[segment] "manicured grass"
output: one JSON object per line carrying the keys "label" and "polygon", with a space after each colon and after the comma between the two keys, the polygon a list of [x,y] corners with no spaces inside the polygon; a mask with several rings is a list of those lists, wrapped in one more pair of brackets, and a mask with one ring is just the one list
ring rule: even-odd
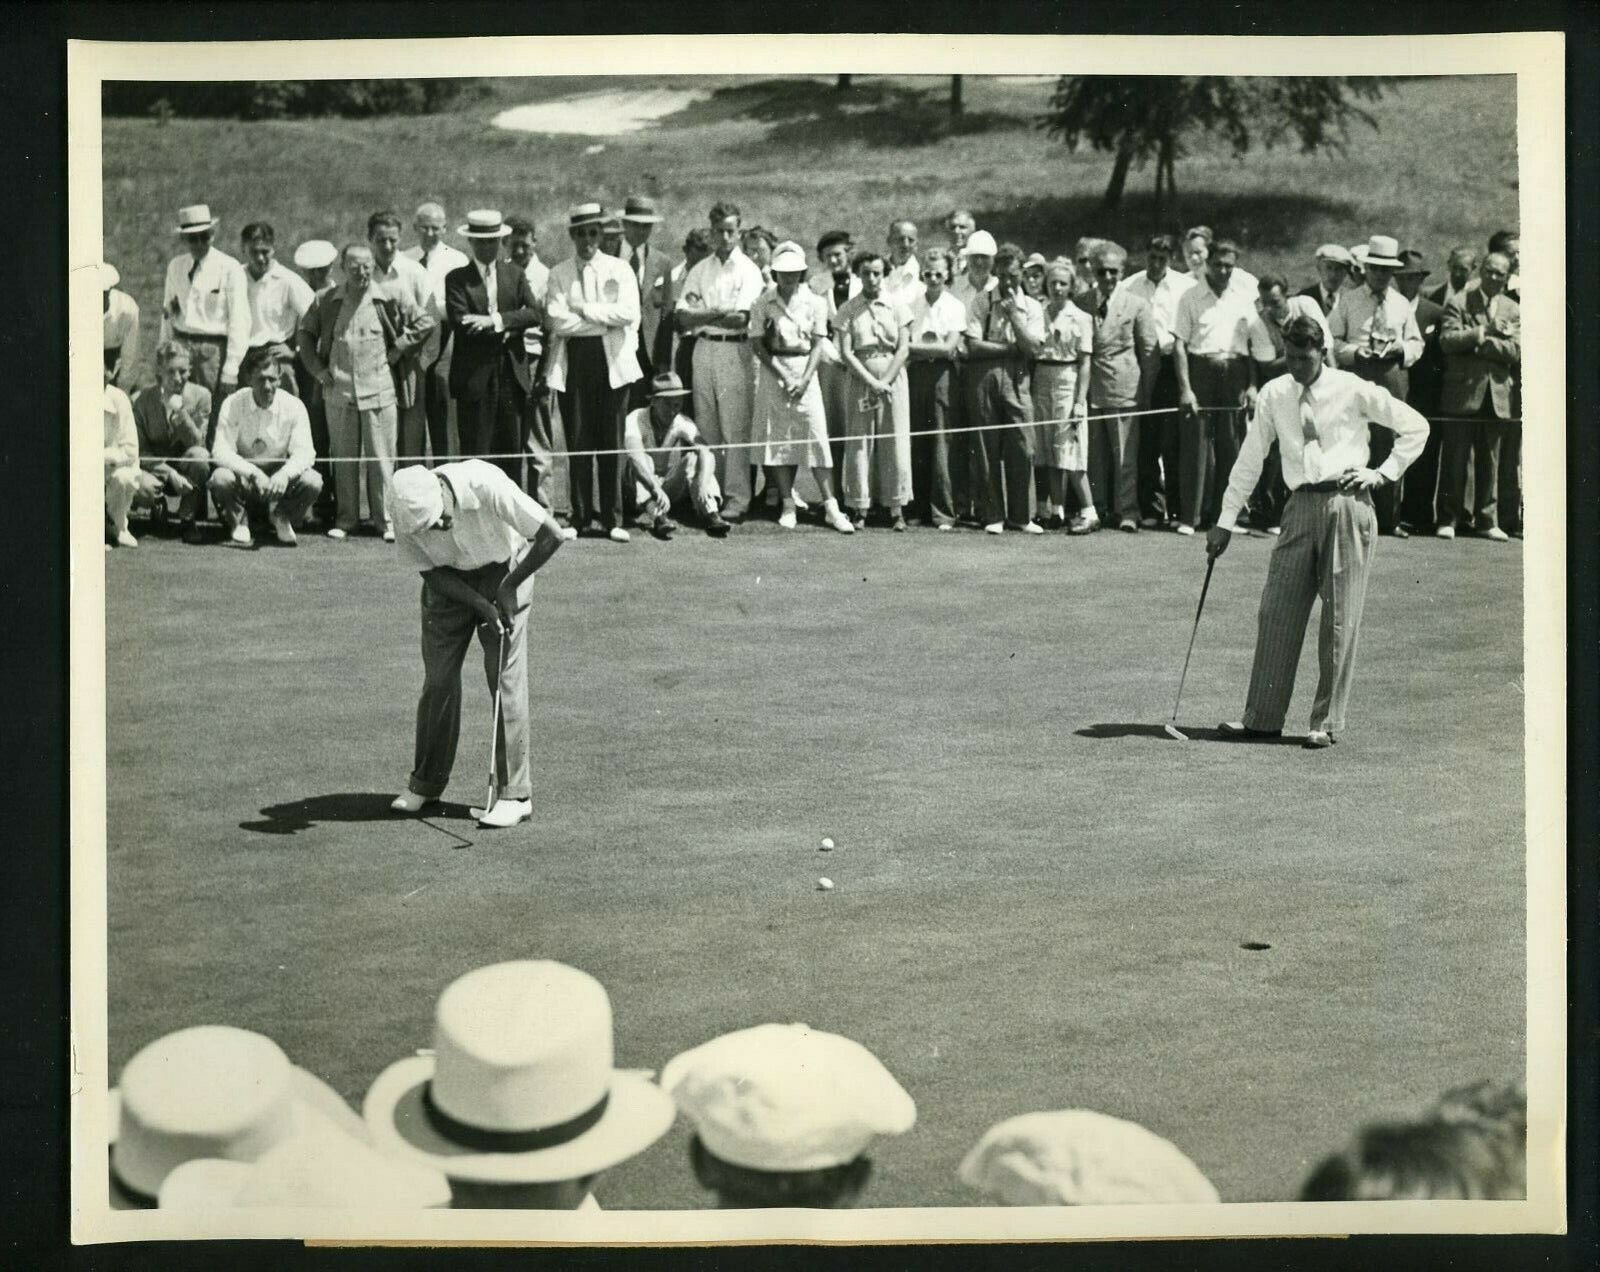
{"label": "manicured grass", "polygon": [[[967,1204],[955,1166],[989,1123],[1028,1109],[1082,1104],[1143,1122],[1184,1147],[1230,1201],[1290,1198],[1312,1162],[1366,1118],[1415,1111],[1452,1083],[1521,1071],[1524,1030],[1520,544],[1384,540],[1377,555],[1349,733],[1329,752],[1207,741],[1206,726],[1239,713],[1269,544],[1238,538],[1214,577],[1181,712],[1196,741],[1162,739],[1204,568],[1199,542],[1171,536],[838,535],[753,526],[728,539],[569,544],[539,578],[531,636],[537,820],[518,832],[477,832],[461,807],[482,796],[489,700],[472,659],[461,749],[447,817],[400,821],[383,810],[408,771],[419,666],[415,581],[375,539],[243,553],[158,540],[107,555],[109,1057],[113,1076],[144,1042],[182,1025],[219,1020],[265,1031],[355,1103],[386,1064],[430,1042],[433,998],[454,975],[498,958],[557,957],[592,971],[613,994],[619,1064],[651,1068],[717,1032],[767,1020],[802,1020],[873,1047],[919,1102],[918,1127],[878,1150],[875,1204]],[[607,1207],[697,1207],[683,1127],[601,1182]],[[1290,728],[1302,729],[1316,666],[1308,646]]]}
{"label": "manicured grass", "polygon": [[722,91],[636,135],[611,138],[511,134],[492,129],[487,121],[505,107],[553,95],[620,87],[625,77],[497,81],[454,113],[422,118],[264,122],[111,119],[105,123],[105,252],[143,308],[147,355],[153,351],[165,262],[177,250],[171,227],[178,205],[205,200],[223,217],[218,244],[234,254],[242,225],[263,218],[275,224],[283,257],[304,238],[358,239],[372,210],[394,206],[406,217],[425,198],[443,199],[453,216],[480,205],[535,218],[547,263],[566,255],[565,210],[572,202],[599,197],[614,207],[636,187],[656,192],[666,217],[659,239],[675,247],[718,197],[738,200],[747,218],[811,246],[825,229],[841,226],[878,243],[892,217],[916,217],[925,241],[943,238],[942,216],[961,204],[998,237],[1055,255],[1084,233],[1111,236],[1133,249],[1150,233],[1202,222],[1243,239],[1247,269],[1284,271],[1295,283],[1311,281],[1314,248],[1328,239],[1349,245],[1382,231],[1424,251],[1437,272],[1453,244],[1482,246],[1494,229],[1518,224],[1513,77],[1408,79],[1373,108],[1380,129],[1355,126],[1347,155],[1300,155],[1291,149],[1255,152],[1243,160],[1201,139],[1178,167],[1179,205],[1158,220],[1150,195],[1153,172],[1133,173],[1124,207],[1112,217],[1098,207],[1111,164],[1107,155],[1070,151],[1032,126],[1048,99],[1049,85],[1025,79],[967,78],[967,118],[953,131],[946,118],[944,78],[862,78],[847,95],[833,92],[831,78],[761,80],[662,76],[636,81],[642,87],[714,86]]}

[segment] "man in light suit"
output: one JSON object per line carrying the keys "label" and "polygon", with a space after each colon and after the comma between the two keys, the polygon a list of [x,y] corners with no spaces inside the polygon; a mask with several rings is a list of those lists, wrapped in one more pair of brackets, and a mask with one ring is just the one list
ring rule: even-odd
{"label": "man in light suit", "polygon": [[419,243],[403,250],[401,255],[418,263],[427,272],[432,288],[431,304],[428,310],[436,323],[418,356],[423,372],[423,395],[429,442],[436,463],[453,457],[459,449],[459,428],[449,390],[449,327],[444,318],[445,280],[449,273],[470,263],[467,256],[444,241],[446,218],[444,207],[428,201],[417,208],[413,224]]}
{"label": "man in light suit", "polygon": [[1513,382],[1520,365],[1520,305],[1506,293],[1511,269],[1509,257],[1497,252],[1486,255],[1476,284],[1469,286],[1461,299],[1446,306],[1439,342],[1445,358],[1441,409],[1446,416],[1476,417],[1475,423],[1448,423],[1442,450],[1438,537],[1453,538],[1464,504],[1468,455],[1472,457],[1475,491],[1472,527],[1479,536],[1501,542],[1511,537],[1500,523],[1502,518],[1521,536],[1520,447],[1522,434]]}
{"label": "man in light suit", "polygon": [[654,200],[647,195],[635,194],[627,197],[622,215],[624,242],[622,258],[634,273],[640,295],[640,320],[636,354],[642,374],[630,387],[629,408],[636,409],[649,404],[651,379],[657,372],[671,369],[672,308],[674,301],[672,275],[676,262],[670,254],[650,243],[651,234],[663,218],[658,214]]}
{"label": "man in light suit", "polygon": [[546,377],[551,390],[557,393],[568,445],[573,537],[595,521],[612,542],[627,543],[630,537],[623,525],[625,514],[621,452],[629,386],[640,377],[638,350],[640,303],[636,277],[625,260],[599,250],[604,216],[598,202],[579,204],[569,211],[568,230],[575,252],[550,269],[544,304],[544,323],[547,336]]}
{"label": "man in light suit", "polygon": [[456,404],[463,456],[517,456],[493,461],[515,482],[521,486],[523,404],[532,384],[522,332],[540,320],[540,308],[523,271],[515,263],[500,259],[500,241],[511,232],[497,209],[469,212],[467,223],[457,231],[470,241],[474,260],[445,277],[445,315],[453,337],[449,383]]}

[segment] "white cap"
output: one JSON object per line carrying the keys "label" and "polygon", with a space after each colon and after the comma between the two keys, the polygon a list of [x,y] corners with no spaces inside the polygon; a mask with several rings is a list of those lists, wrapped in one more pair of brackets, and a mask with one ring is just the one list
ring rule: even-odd
{"label": "white cap", "polygon": [[1085,1109],[1027,1113],[1001,1122],[987,1131],[961,1164],[958,1174],[963,1183],[1008,1205],[1178,1204],[1219,1202],[1218,1193],[1193,1162],[1168,1141],[1137,1124]]}
{"label": "white cap", "polygon": [[325,240],[309,240],[300,244],[294,251],[293,262],[297,267],[304,269],[322,268],[331,266],[338,259],[338,252],[333,243]]}
{"label": "white cap", "polygon": [[979,255],[994,256],[997,251],[997,245],[992,235],[987,230],[976,230],[968,238],[964,250],[967,255]]}
{"label": "white cap", "polygon": [[804,249],[801,245],[793,241],[784,241],[774,248],[769,268],[774,272],[804,272],[807,267]]}
{"label": "white cap", "polygon": [[855,1041],[801,1024],[772,1023],[723,1035],[673,1058],[662,1070],[661,1084],[693,1124],[707,1151],[732,1165],[767,1171],[808,1171],[841,1165],[856,1159],[877,1136],[903,1134],[915,1124],[914,1101],[874,1055]]}

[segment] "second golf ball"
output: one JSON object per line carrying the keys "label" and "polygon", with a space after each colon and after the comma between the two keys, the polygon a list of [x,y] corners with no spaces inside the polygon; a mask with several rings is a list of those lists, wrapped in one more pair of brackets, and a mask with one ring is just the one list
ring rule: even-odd
{"label": "second golf ball", "polygon": [[817,886],[818,890],[828,891],[834,889],[834,884],[832,880],[826,877],[820,877],[817,882]]}
{"label": "second golf ball", "polygon": [[835,843],[831,837],[823,837],[820,843],[820,850],[825,851],[830,851],[834,849]]}

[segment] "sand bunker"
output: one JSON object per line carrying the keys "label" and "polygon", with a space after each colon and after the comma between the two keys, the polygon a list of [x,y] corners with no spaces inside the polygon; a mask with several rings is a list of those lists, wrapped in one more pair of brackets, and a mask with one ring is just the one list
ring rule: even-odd
{"label": "sand bunker", "polygon": [[681,90],[654,89],[605,91],[560,98],[511,108],[495,116],[492,121],[494,127],[521,132],[612,136],[635,132],[710,95],[709,90]]}

